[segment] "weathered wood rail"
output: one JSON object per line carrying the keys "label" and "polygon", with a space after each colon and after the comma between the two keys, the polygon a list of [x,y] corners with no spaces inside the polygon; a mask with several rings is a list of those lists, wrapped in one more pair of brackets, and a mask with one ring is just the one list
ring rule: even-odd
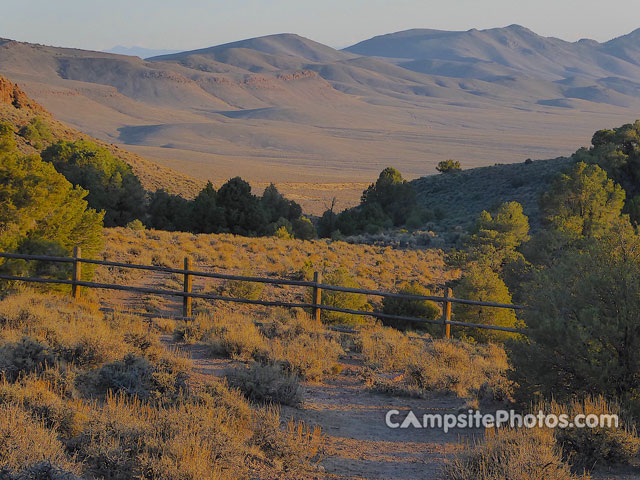
{"label": "weathered wood rail", "polygon": [[[319,321],[322,310],[383,319],[435,324],[442,325],[442,336],[449,339],[451,326],[476,328],[516,333],[524,333],[518,329],[493,325],[459,322],[451,319],[452,305],[453,303],[505,309],[522,310],[525,306],[454,298],[450,288],[444,288],[444,296],[427,296],[378,291],[324,284],[320,272],[314,272],[313,281],[294,280],[232,275],[226,274],[193,270],[190,258],[184,258],[184,269],[158,266],[133,264],[82,258],[80,248],[75,248],[73,257],[63,257],[40,255],[31,255],[0,252],[0,258],[72,264],[72,279],[13,276],[0,273],[0,280],[69,285],[71,286],[72,296],[76,299],[80,298],[82,288],[117,290],[153,295],[181,297],[183,301],[182,318],[192,318],[192,310],[191,303],[193,298],[258,305],[270,307],[301,308],[309,309]],[[438,320],[394,315],[377,312],[354,310],[321,304],[323,290],[411,300],[426,300],[442,304],[442,317]],[[312,303],[298,303],[278,301],[257,300],[193,292],[193,277],[208,278],[308,288],[312,288]],[[129,269],[134,269],[183,275],[183,290],[173,290],[100,283],[81,280],[82,264],[88,264]]]}

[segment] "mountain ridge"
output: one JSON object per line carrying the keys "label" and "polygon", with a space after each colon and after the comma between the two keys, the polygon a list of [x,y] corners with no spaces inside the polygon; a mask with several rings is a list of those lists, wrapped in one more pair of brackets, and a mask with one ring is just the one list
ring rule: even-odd
{"label": "mountain ridge", "polygon": [[529,158],[553,158],[571,153],[588,142],[596,129],[619,125],[635,118],[640,105],[640,45],[635,32],[603,44],[587,40],[572,42],[540,36],[523,27],[515,25],[504,28],[458,32],[418,29],[384,36],[386,58],[379,55],[380,37],[363,41],[370,55],[335,49],[294,34],[278,34],[147,59],[106,53],[44,46],[12,41],[0,42],[0,72],[21,85],[29,95],[63,121],[84,132],[195,177],[217,180],[239,175],[256,182],[371,182],[383,168],[394,164],[409,179],[433,173],[439,160],[457,158],[467,167],[516,162]]}

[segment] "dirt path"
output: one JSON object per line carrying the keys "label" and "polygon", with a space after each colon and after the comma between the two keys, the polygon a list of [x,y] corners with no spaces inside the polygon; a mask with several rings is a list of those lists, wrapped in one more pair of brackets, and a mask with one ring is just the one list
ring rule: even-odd
{"label": "dirt path", "polygon": [[[406,480],[435,479],[446,457],[462,448],[463,437],[477,432],[469,431],[444,433],[439,430],[391,429],[386,426],[385,415],[389,409],[400,410],[400,420],[408,410],[413,410],[420,419],[423,413],[457,413],[464,401],[450,396],[437,396],[427,399],[400,398],[371,392],[367,390],[359,373],[362,368],[357,359],[349,359],[340,374],[320,384],[303,383],[305,401],[301,408],[282,407],[282,418],[292,417],[312,425],[319,425],[326,436],[326,447],[325,456],[320,465],[324,473],[315,478],[347,480]],[[215,377],[220,378],[229,370],[241,366],[241,362],[209,357],[206,347],[195,345],[181,347],[194,361],[193,376],[194,381]],[[174,345],[167,337],[167,345]]]}
{"label": "dirt path", "polygon": [[[432,429],[391,429],[386,426],[385,415],[391,409],[399,410],[401,420],[410,409],[420,418],[424,413],[457,413],[465,402],[452,396],[436,395],[427,399],[400,398],[372,392],[367,389],[360,374],[363,369],[361,361],[356,356],[342,359],[342,372],[320,384],[303,383],[304,403],[300,408],[282,407],[282,417],[299,419],[310,425],[319,425],[326,436],[325,455],[320,465],[320,471],[313,478],[319,480],[415,480],[436,478],[446,457],[460,450],[465,437],[478,433],[470,430],[448,432]],[[171,335],[163,335],[162,342],[168,348],[178,347],[193,360],[192,381],[197,382],[223,377],[229,370],[244,366],[241,362],[220,358],[212,358],[205,346],[176,344]],[[103,305],[134,311],[144,311],[146,306],[142,296],[125,292],[114,292]],[[156,305],[158,315],[175,315],[180,313],[181,302],[178,297]],[[155,272],[136,278],[135,284],[139,286],[157,286],[163,279],[163,275]]]}

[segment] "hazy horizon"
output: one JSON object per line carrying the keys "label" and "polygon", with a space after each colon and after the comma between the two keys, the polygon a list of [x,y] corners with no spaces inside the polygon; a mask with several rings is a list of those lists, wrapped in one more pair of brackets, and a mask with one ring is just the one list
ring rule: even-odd
{"label": "hazy horizon", "polygon": [[636,20],[640,12],[640,5],[634,0],[611,1],[606,11],[596,0],[547,0],[531,5],[522,5],[506,0],[487,0],[483,2],[464,0],[448,4],[433,1],[399,0],[392,2],[385,0],[328,0],[322,3],[296,2],[292,0],[275,0],[268,3],[257,0],[242,0],[230,5],[220,1],[191,0],[187,5],[164,1],[140,0],[134,4],[119,0],[100,5],[73,0],[52,3],[34,0],[26,4],[13,3],[4,7],[4,14],[0,20],[0,37],[47,45],[97,50],[106,50],[118,46],[173,50],[189,50],[272,34],[294,33],[336,48],[343,48],[374,36],[415,28],[429,28],[447,30],[487,29],[519,24],[545,36],[551,36],[570,41],[589,38],[602,42],[627,34],[640,27]]}

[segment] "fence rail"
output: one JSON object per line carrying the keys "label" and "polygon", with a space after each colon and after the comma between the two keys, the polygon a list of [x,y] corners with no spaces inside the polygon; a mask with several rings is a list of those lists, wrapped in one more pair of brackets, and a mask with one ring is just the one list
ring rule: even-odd
{"label": "fence rail", "polygon": [[[183,269],[159,266],[134,264],[82,258],[80,247],[75,247],[73,257],[65,257],[21,254],[0,252],[0,258],[72,264],[72,279],[28,277],[0,274],[0,280],[69,285],[72,287],[72,296],[76,299],[80,298],[82,287],[100,289],[116,290],[155,295],[180,297],[183,301],[182,318],[192,318],[192,307],[191,302],[193,298],[273,307],[300,308],[311,309],[315,318],[319,320],[322,311],[327,311],[392,320],[442,325],[442,337],[450,338],[450,326],[469,327],[515,333],[524,333],[520,329],[490,325],[455,321],[451,319],[452,304],[456,303],[468,305],[517,310],[526,309],[521,305],[515,305],[454,298],[450,288],[444,288],[444,296],[423,296],[346,287],[324,284],[320,272],[314,272],[313,281],[308,281],[233,275],[193,270],[190,257],[185,258]],[[442,304],[442,317],[438,319],[428,319],[349,309],[321,304],[323,290],[418,301],[426,300]],[[312,288],[312,303],[301,303],[277,301],[257,300],[193,292],[193,277],[197,277],[309,288]],[[183,275],[183,290],[175,290],[100,283],[81,280],[82,264],[89,264],[120,268],[152,271]]]}

